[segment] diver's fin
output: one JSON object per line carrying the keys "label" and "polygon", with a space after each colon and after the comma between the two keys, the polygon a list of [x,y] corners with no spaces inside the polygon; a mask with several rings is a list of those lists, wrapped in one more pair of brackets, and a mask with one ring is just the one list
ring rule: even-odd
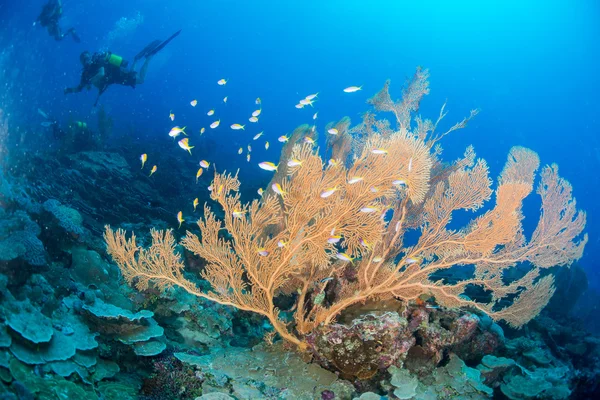
{"label": "diver's fin", "polygon": [[73,39],[76,43],[80,43],[81,41],[80,37],[79,36],[76,32],[74,28],[71,28],[69,31]]}
{"label": "diver's fin", "polygon": [[152,56],[154,55],[165,47],[169,42],[180,34],[181,30],[180,30],[176,32],[166,40],[161,43],[145,55],[147,57]]}
{"label": "diver's fin", "polygon": [[49,118],[48,114],[39,108],[37,109],[38,113],[46,119],[48,120]]}
{"label": "diver's fin", "polygon": [[134,58],[134,62],[135,62],[148,55],[148,53],[155,49],[157,46],[161,44],[161,40],[155,40],[149,44],[137,54]]}

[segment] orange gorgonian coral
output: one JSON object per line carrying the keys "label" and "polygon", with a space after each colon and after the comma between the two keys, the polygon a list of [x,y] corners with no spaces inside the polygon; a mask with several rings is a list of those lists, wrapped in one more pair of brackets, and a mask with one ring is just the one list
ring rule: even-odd
{"label": "orange gorgonian coral", "polygon": [[[195,295],[266,316],[283,339],[305,349],[304,337],[321,324],[330,324],[346,308],[369,299],[399,298],[407,302],[428,293],[443,307],[471,307],[518,328],[536,316],[554,293],[553,276],[541,271],[553,266],[567,266],[580,257],[588,237],[581,234],[585,226],[585,213],[577,211],[570,184],[559,176],[556,165],[543,167],[537,191],[541,198],[542,210],[537,228],[528,241],[522,230],[522,203],[532,191],[540,160],[535,152],[518,146],[512,149],[493,193],[486,161],[476,158],[472,148],[468,148],[463,157],[451,163],[441,162],[439,140],[451,131],[464,128],[477,111],[442,134],[436,130],[445,115],[444,106],[436,123],[413,116],[423,96],[428,93],[428,72],[419,68],[398,102],[391,101],[387,86],[370,101],[377,111],[393,111],[397,127],[367,112],[361,124],[351,128],[347,118],[335,124],[339,137],[329,141],[335,159],[326,163],[312,145],[301,141],[307,135],[316,135],[306,126],[298,128],[282,152],[279,170],[272,183],[281,185],[282,195],[267,189],[262,199],[241,203],[237,176],[215,173],[211,198],[225,211],[222,221],[205,205],[204,218],[198,221],[200,235],[188,231],[181,245],[207,262],[202,276],[213,288],[205,293],[183,275],[184,264],[176,251],[172,231],[152,231],[153,244],[148,248],[137,247],[134,236],[127,240],[124,231],[106,228],[105,237],[109,253],[121,269],[126,280],[144,290],[151,281],[161,287],[179,286]],[[453,214],[460,209],[476,213],[494,195],[496,204],[460,229],[449,229]],[[274,300],[280,293],[296,297],[294,325],[282,319]],[[332,301],[323,302],[325,286],[334,279],[341,288]],[[506,272],[522,264],[529,270],[519,278],[508,279]],[[477,287],[488,293],[486,299],[472,299],[464,292]],[[440,277],[453,266],[465,270],[451,280]],[[417,231],[417,239],[406,245],[405,235]],[[302,161],[288,165],[289,158]],[[352,268],[353,274],[343,273]]]}

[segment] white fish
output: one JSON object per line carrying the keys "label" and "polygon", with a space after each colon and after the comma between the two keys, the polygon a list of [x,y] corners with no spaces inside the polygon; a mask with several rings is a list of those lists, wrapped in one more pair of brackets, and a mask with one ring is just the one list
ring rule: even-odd
{"label": "white fish", "polygon": [[321,198],[326,198],[330,196],[336,191],[337,191],[337,187],[332,187],[334,188],[329,188],[322,192],[320,195]]}
{"label": "white fish", "polygon": [[372,153],[375,154],[381,155],[382,154],[386,154],[389,152],[385,149],[381,148],[374,148],[373,150],[372,148]]}
{"label": "white fish", "polygon": [[352,86],[345,88],[343,91],[347,93],[352,93],[357,91],[362,90],[362,86],[358,87],[359,86]]}
{"label": "white fish", "polygon": [[372,206],[366,206],[360,209],[360,211],[364,213],[371,213],[379,211],[380,210],[376,207]]}

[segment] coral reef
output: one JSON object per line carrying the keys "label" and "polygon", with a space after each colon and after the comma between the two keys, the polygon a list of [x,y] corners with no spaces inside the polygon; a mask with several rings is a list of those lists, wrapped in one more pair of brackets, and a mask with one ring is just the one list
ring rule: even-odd
{"label": "coral reef", "polygon": [[[152,283],[161,289],[177,286],[196,296],[265,316],[279,335],[302,350],[307,349],[307,336],[322,326],[328,326],[349,307],[370,299],[395,297],[410,302],[424,294],[434,297],[438,305],[453,309],[467,306],[519,328],[538,315],[554,294],[554,276],[545,273],[551,266],[567,267],[581,256],[588,237],[582,233],[586,222],[585,212],[577,211],[570,184],[559,176],[557,165],[543,167],[537,191],[543,204],[539,223],[529,242],[524,239],[522,223],[522,202],[532,191],[540,158],[531,150],[514,146],[497,183],[496,205],[457,231],[448,227],[455,211],[478,211],[493,194],[487,164],[469,148],[464,157],[449,165],[441,162],[438,141],[450,132],[464,127],[476,112],[442,134],[436,128],[445,115],[443,107],[436,123],[415,118],[416,127],[411,128],[412,115],[428,89],[428,71],[418,69],[399,102],[391,102],[387,86],[370,101],[377,111],[393,111],[398,122],[395,130],[387,120],[376,120],[370,113],[359,126],[348,130],[349,121],[340,121],[338,135],[351,135],[351,145],[333,146],[340,160],[352,159],[347,163],[326,163],[310,143],[292,143],[291,158],[278,161],[285,174],[261,199],[246,204],[241,201],[238,176],[215,172],[210,197],[225,210],[222,220],[205,204],[204,217],[198,221],[200,236],[188,231],[180,245],[208,263],[200,275],[212,286],[207,292],[183,275],[184,264],[171,231],[151,230],[152,244],[145,249],[137,244],[135,234],[127,240],[124,229],[113,230],[107,226],[104,235],[109,253],[121,269],[125,279],[143,291]],[[274,300],[281,293],[295,297],[294,330],[290,330]],[[518,264],[529,266],[525,274],[505,280]],[[452,267],[473,266],[472,272],[452,277]],[[418,231],[416,245],[405,244],[405,236]],[[334,296],[326,296],[331,280],[339,287]],[[469,297],[479,289],[486,296]]]}
{"label": "coral reef", "polygon": [[[327,163],[304,141],[319,134],[306,125],[291,134],[271,183],[281,185],[284,197],[267,192],[262,200],[246,205],[240,202],[237,178],[222,173],[214,176],[212,199],[223,206],[200,221],[201,237],[190,231],[179,246],[177,233],[154,231],[133,240],[117,235],[108,255],[101,234],[105,223],[135,231],[166,228],[181,203],[189,206],[189,182],[177,182],[171,172],[193,167],[161,153],[158,143],[144,143],[163,160],[159,173],[151,177],[137,163],[137,149],[99,147],[93,131],[84,132],[89,151],[72,144],[57,152],[12,154],[10,172],[0,166],[0,399],[278,399],[472,399],[599,398],[600,342],[566,313],[586,286],[581,270],[560,268],[578,257],[586,238],[579,236],[585,215],[576,211],[569,184],[558,177],[555,166],[542,170],[541,195],[544,209],[541,223],[528,244],[518,233],[522,217],[520,202],[531,190],[538,157],[521,147],[512,150],[497,190],[497,202],[459,232],[449,226],[453,210],[475,208],[492,195],[486,165],[470,149],[455,163],[443,163],[438,142],[449,132],[463,128],[477,112],[440,134],[437,128],[446,111],[436,123],[413,115],[428,90],[426,71],[420,69],[404,90],[402,102],[391,102],[387,87],[372,99],[376,111],[392,111],[397,126],[368,111],[359,125],[352,126],[349,117],[326,125],[340,134],[326,136],[332,161]],[[556,303],[520,330],[511,329],[535,315],[555,289],[551,280],[556,273]],[[110,135],[111,118],[99,112],[100,136]],[[6,138],[8,125],[0,115],[0,142]],[[345,211],[352,202],[375,212]],[[152,283],[133,271],[153,271]],[[133,290],[121,282],[122,274],[141,290]],[[302,158],[302,166],[287,166],[289,158]],[[132,271],[123,267],[123,260],[135,260]],[[540,247],[543,243],[557,246],[557,253]],[[532,270],[514,263],[532,261]],[[109,254],[121,265],[109,263]],[[160,278],[177,278],[169,284]],[[169,192],[168,202],[159,194]]]}

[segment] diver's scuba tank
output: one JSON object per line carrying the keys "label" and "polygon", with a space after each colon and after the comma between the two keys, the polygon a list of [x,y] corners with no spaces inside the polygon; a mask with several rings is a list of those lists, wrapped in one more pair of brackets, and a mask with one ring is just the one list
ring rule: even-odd
{"label": "diver's scuba tank", "polygon": [[122,57],[111,52],[107,52],[105,60],[110,64],[113,65],[118,68],[122,67],[126,68],[129,62],[125,60],[124,61]]}

